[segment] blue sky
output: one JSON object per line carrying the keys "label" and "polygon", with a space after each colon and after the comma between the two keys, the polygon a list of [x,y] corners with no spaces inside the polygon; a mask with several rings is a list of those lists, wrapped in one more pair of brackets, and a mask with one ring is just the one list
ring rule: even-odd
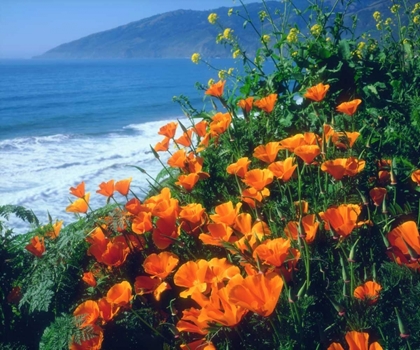
{"label": "blue sky", "polygon": [[[229,7],[240,5],[239,0],[93,0],[0,0],[0,58],[31,58],[63,43],[78,39],[87,35],[116,27],[121,25],[157,14],[179,9],[208,10],[224,6]],[[254,2],[248,0],[244,3]]]}

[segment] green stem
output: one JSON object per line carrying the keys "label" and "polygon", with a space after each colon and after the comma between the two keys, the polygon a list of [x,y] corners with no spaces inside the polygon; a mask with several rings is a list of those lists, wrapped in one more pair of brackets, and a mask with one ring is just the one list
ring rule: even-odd
{"label": "green stem", "polygon": [[150,329],[157,335],[164,339],[166,341],[170,341],[156,329],[149,324],[136,310],[132,309],[131,310],[136,317],[146,326]]}

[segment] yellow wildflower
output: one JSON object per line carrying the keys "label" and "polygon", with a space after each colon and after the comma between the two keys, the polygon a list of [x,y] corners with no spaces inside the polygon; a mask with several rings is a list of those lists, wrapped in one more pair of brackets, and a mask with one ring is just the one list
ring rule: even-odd
{"label": "yellow wildflower", "polygon": [[220,80],[224,80],[226,78],[227,72],[226,70],[221,70],[218,72],[218,76]]}
{"label": "yellow wildflower", "polygon": [[373,18],[376,19],[374,20],[378,22],[379,21],[381,17],[381,13],[379,11],[375,11],[373,14]]}
{"label": "yellow wildflower", "polygon": [[319,36],[321,34],[322,30],[322,26],[320,24],[316,24],[311,27],[310,31],[313,36]]}
{"label": "yellow wildflower", "polygon": [[198,64],[201,58],[200,54],[198,53],[193,53],[191,57],[192,62],[196,64]]}
{"label": "yellow wildflower", "polygon": [[264,21],[265,18],[269,16],[268,15],[266,11],[260,11],[259,13],[259,17],[261,21]]}
{"label": "yellow wildflower", "polygon": [[381,21],[377,23],[376,26],[377,30],[381,30],[382,28],[382,21]]}
{"label": "yellow wildflower", "polygon": [[227,39],[228,40],[232,39],[232,35],[233,31],[231,28],[226,28],[223,32],[223,38]]}
{"label": "yellow wildflower", "polygon": [[289,33],[286,38],[289,43],[293,43],[298,41],[298,36],[299,32],[297,28],[291,28]]}
{"label": "yellow wildflower", "polygon": [[218,15],[216,13],[212,13],[208,16],[208,20],[210,24],[215,24],[218,18]]}
{"label": "yellow wildflower", "polygon": [[362,50],[366,45],[366,43],[362,41],[363,42],[359,42],[357,46],[358,51],[359,50]]}
{"label": "yellow wildflower", "polygon": [[419,10],[420,10],[420,3],[416,3],[414,6],[413,10],[410,12],[413,14]]}
{"label": "yellow wildflower", "polygon": [[211,87],[215,82],[216,81],[212,78],[210,78],[208,82],[208,86]]}
{"label": "yellow wildflower", "polygon": [[270,36],[266,34],[262,36],[261,41],[266,44],[271,40]]}
{"label": "yellow wildflower", "polygon": [[396,13],[397,13],[400,7],[400,5],[396,4],[394,5],[390,8],[391,12],[395,14]]}
{"label": "yellow wildflower", "polygon": [[418,24],[420,24],[420,16],[419,15],[415,15],[417,16],[414,16],[413,21],[413,23]]}
{"label": "yellow wildflower", "polygon": [[228,11],[228,16],[231,16],[233,13],[233,8],[230,8]]}
{"label": "yellow wildflower", "polygon": [[234,59],[241,55],[241,50],[239,49],[235,50],[233,53],[233,57]]}
{"label": "yellow wildflower", "polygon": [[297,51],[293,51],[291,54],[292,57],[296,57],[298,54],[298,52]]}
{"label": "yellow wildflower", "polygon": [[391,18],[387,18],[384,22],[384,25],[388,26],[392,23],[392,19]]}
{"label": "yellow wildflower", "polygon": [[234,70],[234,68],[229,68],[227,72],[228,75],[232,75],[232,74]]}

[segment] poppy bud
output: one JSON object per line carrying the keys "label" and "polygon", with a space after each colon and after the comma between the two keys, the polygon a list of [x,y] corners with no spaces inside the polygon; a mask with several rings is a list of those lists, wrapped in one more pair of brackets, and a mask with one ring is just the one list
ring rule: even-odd
{"label": "poppy bud", "polygon": [[400,332],[400,337],[403,338],[408,338],[410,336],[406,331],[405,327],[402,321],[398,311],[397,308],[394,308],[397,317],[399,330]]}
{"label": "poppy bud", "polygon": [[382,212],[383,214],[387,214],[388,213],[386,203],[386,198],[384,197],[382,204]]}
{"label": "poppy bud", "polygon": [[343,306],[339,303],[335,301],[334,300],[329,298],[329,299],[333,306],[336,310],[337,311],[339,316],[343,316],[345,314],[345,310]]}
{"label": "poppy bud", "polygon": [[298,299],[300,299],[305,291],[306,291],[306,280],[300,289],[297,295]]}
{"label": "poppy bud", "polygon": [[340,254],[340,263],[342,267],[342,274],[343,282],[345,283],[349,283],[349,282],[346,271],[344,264],[344,260],[342,256]]}
{"label": "poppy bud", "polygon": [[350,252],[349,256],[347,260],[352,263],[356,261],[354,259],[355,253],[355,249],[360,238],[358,238],[352,247],[350,251]]}

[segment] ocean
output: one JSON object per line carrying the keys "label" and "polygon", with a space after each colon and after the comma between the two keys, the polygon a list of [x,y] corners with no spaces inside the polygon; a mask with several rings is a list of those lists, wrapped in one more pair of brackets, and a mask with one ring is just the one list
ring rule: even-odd
{"label": "ocean", "polygon": [[[172,101],[173,96],[183,95],[188,97],[195,108],[211,110],[211,103],[195,86],[198,81],[205,85],[210,78],[217,80],[217,72],[202,64],[195,65],[188,59],[143,59],[139,60],[83,60],[63,61],[41,60],[0,60],[0,205],[11,204],[20,205],[33,210],[42,223],[48,223],[48,212],[53,219],[64,220],[65,225],[75,220],[74,215],[64,211],[70,201],[69,188],[85,181],[86,191],[91,193],[90,206],[97,208],[105,204],[106,198],[96,193],[100,183],[112,179],[116,181],[132,177],[132,189],[141,198],[148,188],[147,176],[131,166],[142,167],[154,178],[162,168],[149,149],[164,137],[157,134],[160,127],[170,121],[186,121],[180,106]],[[7,224],[18,234],[26,231],[31,227],[16,218],[11,218]],[[220,59],[212,62],[217,68],[226,69],[234,65],[234,60]]]}

